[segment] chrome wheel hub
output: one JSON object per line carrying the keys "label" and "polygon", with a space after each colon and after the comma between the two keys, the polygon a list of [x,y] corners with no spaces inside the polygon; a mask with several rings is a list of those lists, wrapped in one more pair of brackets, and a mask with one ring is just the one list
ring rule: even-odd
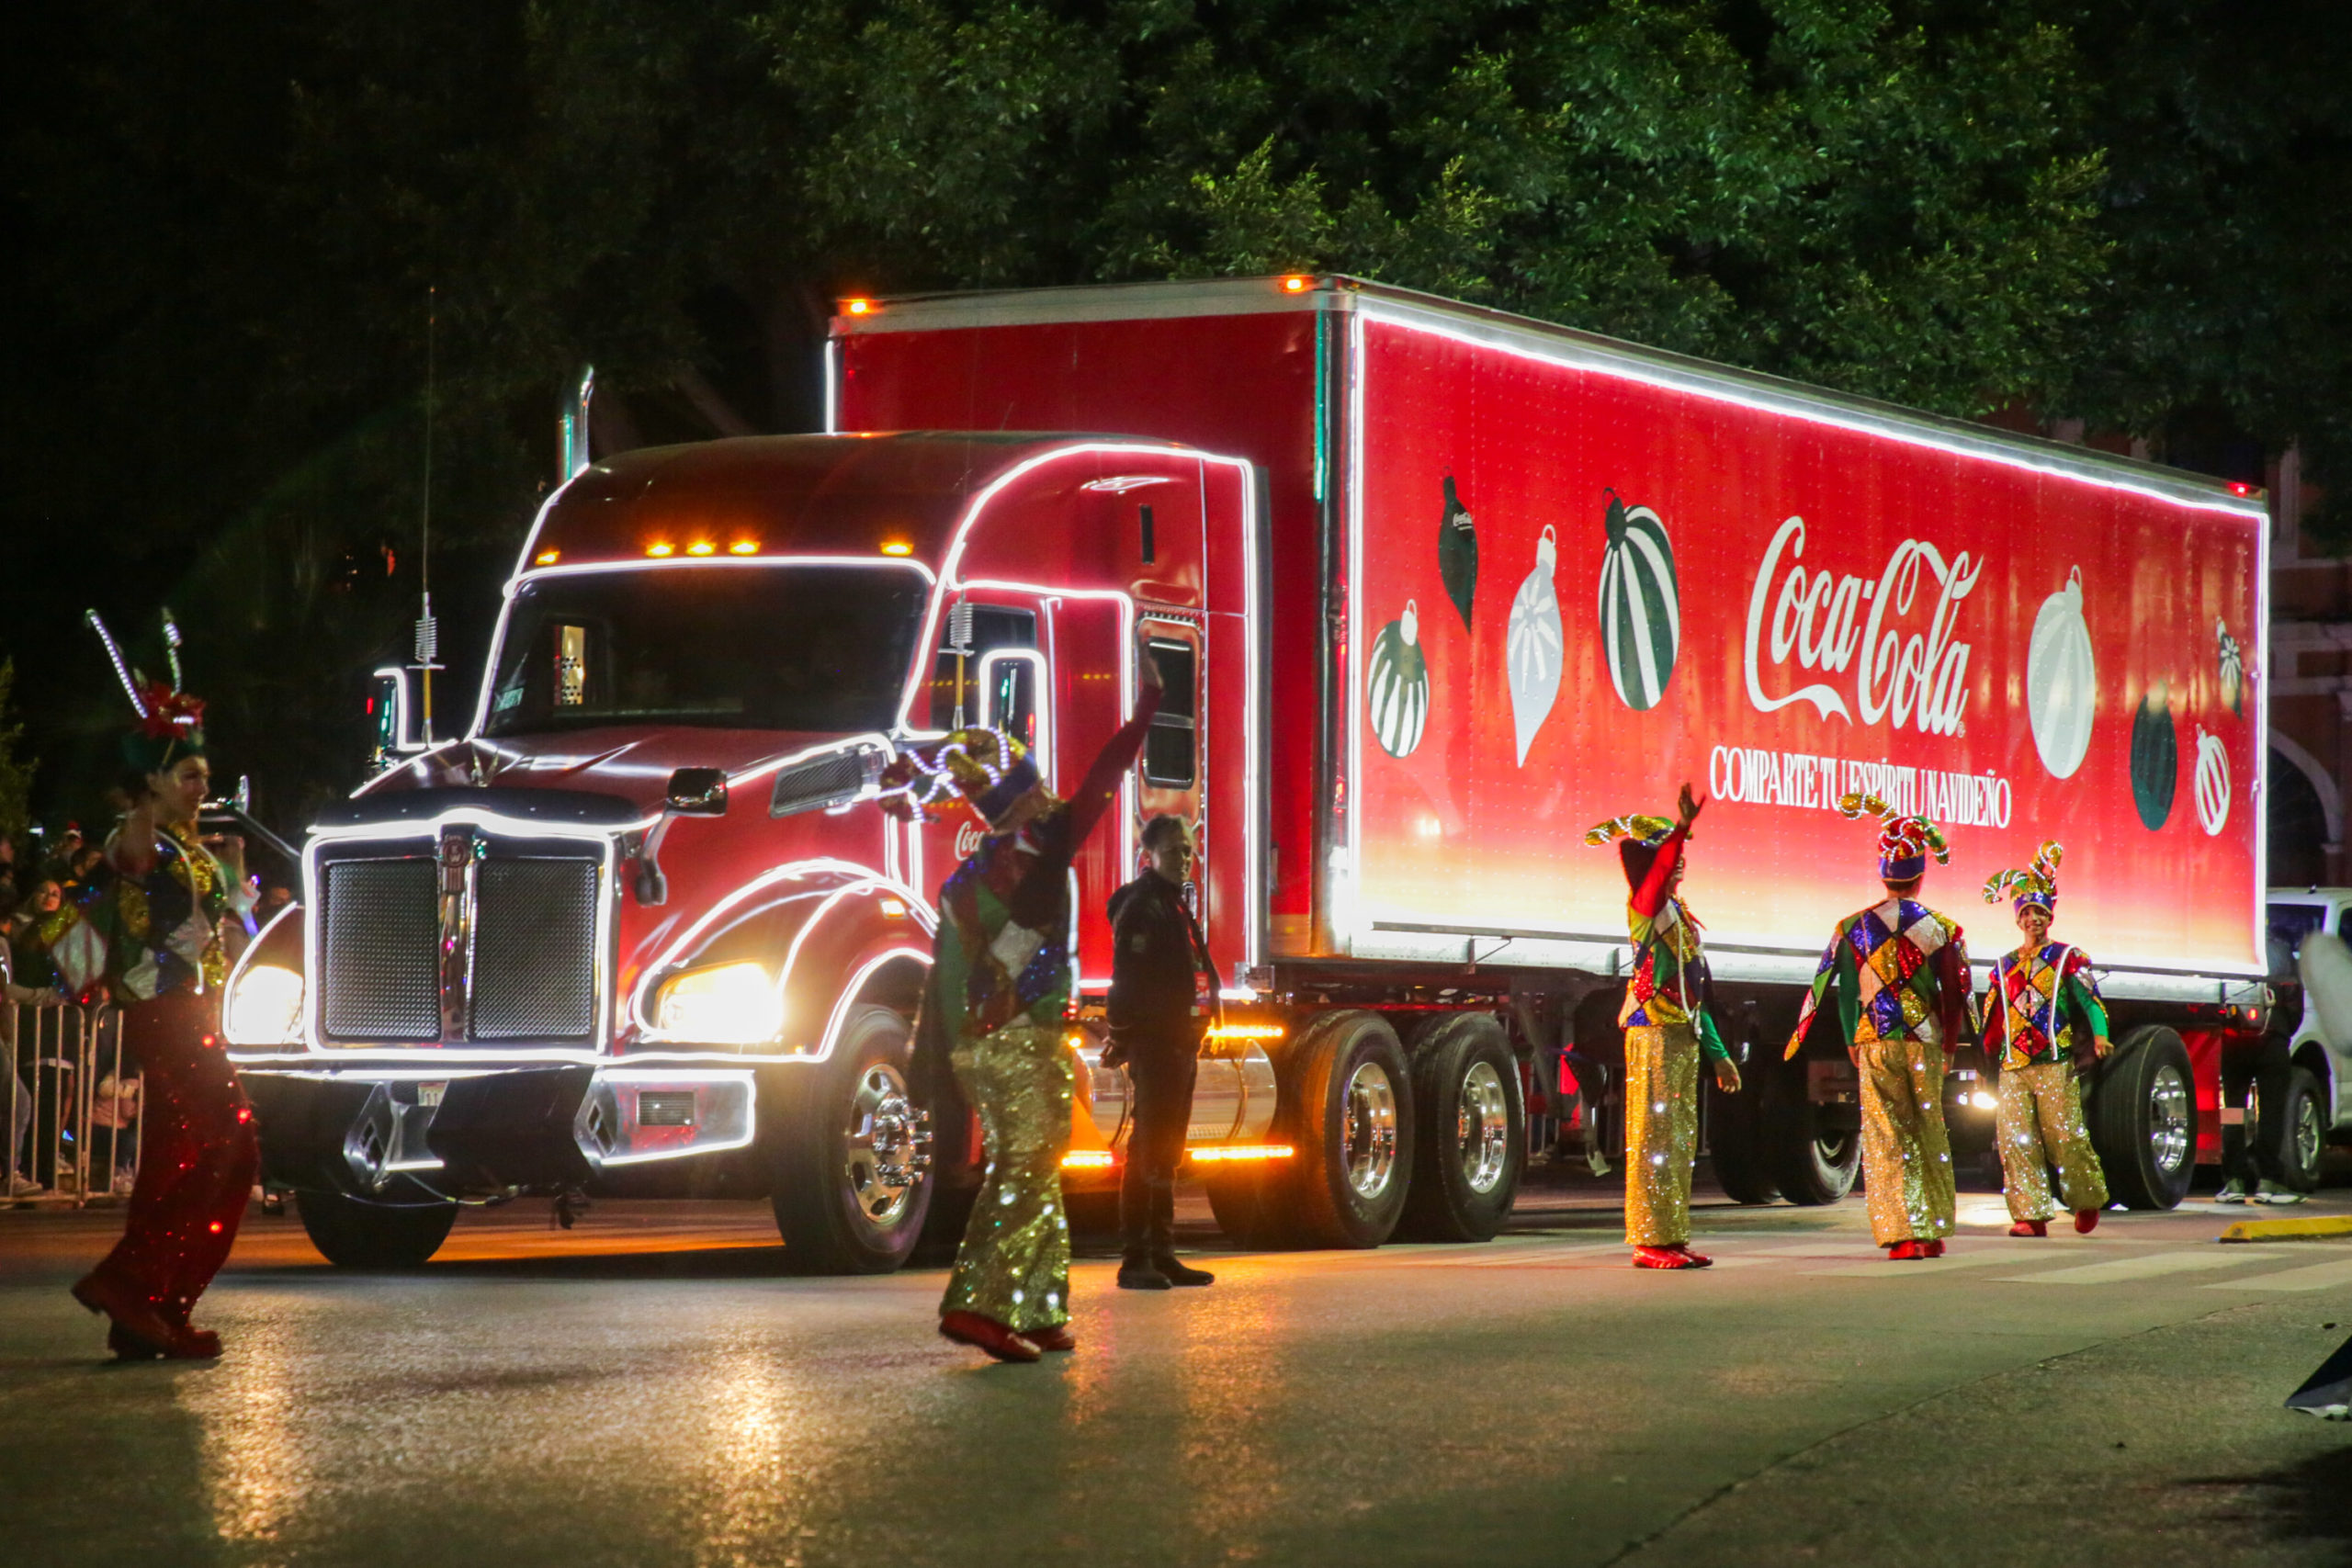
{"label": "chrome wheel hub", "polygon": [[2295,1122],[2291,1132],[2301,1172],[2317,1171],[2323,1156],[2324,1131],[2317,1103],[2308,1096],[2298,1101]]}
{"label": "chrome wheel hub", "polygon": [[928,1112],[911,1106],[903,1078],[893,1066],[877,1062],[860,1077],[848,1111],[848,1135],[844,1174],[858,1208],[872,1224],[887,1228],[904,1215],[914,1189],[930,1168],[932,1137]]}
{"label": "chrome wheel hub", "polygon": [[1374,1061],[1361,1064],[1349,1077],[1343,1116],[1342,1159],[1350,1187],[1361,1197],[1375,1198],[1387,1188],[1395,1169],[1397,1144],[1397,1100],[1394,1084],[1385,1068]]}
{"label": "chrome wheel hub", "polygon": [[1464,1076],[1458,1099],[1456,1138],[1464,1179],[1473,1192],[1482,1195],[1491,1192],[1502,1179],[1507,1165],[1509,1139],[1508,1100],[1502,1078],[1491,1064],[1482,1061],[1475,1063]]}
{"label": "chrome wheel hub", "polygon": [[2191,1154],[2192,1134],[2191,1108],[2192,1102],[2188,1088],[2176,1068],[2166,1066],[2159,1068],[2152,1078],[2149,1090],[2149,1133],[2152,1155],[2158,1168],[2169,1174],[2180,1168]]}

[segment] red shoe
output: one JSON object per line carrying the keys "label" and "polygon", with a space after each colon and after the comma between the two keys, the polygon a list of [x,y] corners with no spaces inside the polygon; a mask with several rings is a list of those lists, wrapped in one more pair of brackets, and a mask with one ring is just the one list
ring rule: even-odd
{"label": "red shoe", "polygon": [[[95,1271],[70,1287],[73,1297],[92,1314],[103,1314],[130,1339],[149,1346],[153,1355],[167,1355],[179,1332],[162,1316],[152,1301],[107,1275]],[[115,1342],[110,1330],[110,1346]]]}
{"label": "red shoe", "polygon": [[1021,1337],[1028,1340],[1044,1352],[1071,1352],[1076,1348],[1077,1341],[1068,1331],[1066,1325],[1053,1325],[1048,1327],[1022,1331]]}
{"label": "red shoe", "polygon": [[2097,1228],[2101,1212],[2095,1207],[2075,1211],[2074,1217],[2074,1227],[2078,1234],[2089,1235]]}
{"label": "red shoe", "polygon": [[971,1312],[960,1310],[943,1314],[937,1331],[946,1338],[976,1348],[1001,1362],[1034,1362],[1041,1359],[1040,1347],[1005,1325]]}
{"label": "red shoe", "polygon": [[1663,1247],[1635,1247],[1632,1265],[1643,1269],[1677,1270],[1709,1267],[1713,1259],[1690,1253],[1685,1245],[1676,1244]]}
{"label": "red shoe", "polygon": [[1912,1238],[1891,1245],[1888,1250],[1889,1260],[1917,1260],[1928,1256],[1922,1243]]}
{"label": "red shoe", "polygon": [[1945,1242],[1939,1238],[1928,1240],[1923,1244],[1923,1257],[1929,1258],[1941,1258],[1945,1253]]}
{"label": "red shoe", "polygon": [[2048,1223],[2041,1220],[2022,1220],[2014,1224],[2008,1230],[2008,1235],[2017,1237],[2045,1237],[2048,1233]]}

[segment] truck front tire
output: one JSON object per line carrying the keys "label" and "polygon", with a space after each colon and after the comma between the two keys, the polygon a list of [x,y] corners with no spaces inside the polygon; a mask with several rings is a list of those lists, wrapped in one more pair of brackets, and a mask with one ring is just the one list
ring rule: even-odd
{"label": "truck front tire", "polygon": [[805,1092],[785,1108],[774,1130],[779,1136],[772,1207],[786,1247],[786,1269],[800,1275],[879,1274],[893,1271],[905,1262],[921,1236],[933,1186],[926,1171],[910,1175],[914,1111],[907,1089],[911,1030],[903,1016],[882,1006],[855,1007],[845,1021],[831,1058],[808,1069]]}
{"label": "truck front tire", "polygon": [[2169,1028],[2151,1023],[2132,1031],[2089,1082],[2086,1121],[2113,1199],[2133,1209],[2172,1209],[2187,1195],[2196,1166],[2197,1120],[2193,1073],[2188,1052],[2178,1034]]}
{"label": "truck front tire", "polygon": [[299,1218],[314,1247],[330,1263],[342,1268],[375,1269],[408,1269],[421,1266],[435,1255],[451,1230],[459,1207],[455,1201],[406,1205],[378,1204],[323,1190],[304,1190],[295,1194]]}
{"label": "truck front tire", "polygon": [[1759,1205],[1773,1202],[1781,1195],[1766,1157],[1761,1088],[1745,1086],[1739,1094],[1726,1094],[1711,1085],[1706,1089],[1708,1111],[1708,1146],[1716,1179],[1727,1197],[1743,1205]]}
{"label": "truck front tire", "polygon": [[1499,1021],[1484,1012],[1440,1015],[1417,1033],[1411,1061],[1416,1156],[1397,1235],[1404,1239],[1434,1242],[1484,1242],[1498,1235],[1510,1213],[1525,1158],[1525,1116],[1517,1063]]}

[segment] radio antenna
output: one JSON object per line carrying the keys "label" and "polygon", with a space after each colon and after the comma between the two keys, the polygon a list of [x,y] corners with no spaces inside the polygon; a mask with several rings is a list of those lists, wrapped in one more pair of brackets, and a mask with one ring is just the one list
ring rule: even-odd
{"label": "radio antenna", "polygon": [[420,532],[420,570],[421,611],[414,626],[413,660],[420,672],[422,739],[427,745],[433,742],[432,672],[437,669],[437,625],[430,602],[430,537],[436,367],[437,286],[428,286],[426,349],[427,360],[424,404],[423,476]]}

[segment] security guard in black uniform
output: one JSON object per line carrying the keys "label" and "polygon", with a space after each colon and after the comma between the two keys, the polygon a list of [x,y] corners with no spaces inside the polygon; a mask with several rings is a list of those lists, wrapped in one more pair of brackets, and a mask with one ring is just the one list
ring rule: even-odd
{"label": "security guard in black uniform", "polygon": [[1175,1169],[1183,1151],[1200,1042],[1217,1016],[1217,972],[1202,931],[1183,897],[1196,852],[1192,829],[1182,818],[1162,814],[1147,823],[1141,838],[1150,870],[1115,892],[1109,904],[1115,945],[1108,1007],[1112,1047],[1105,1055],[1125,1066],[1134,1089],[1135,1107],[1120,1198],[1125,1252],[1117,1280],[1121,1288],[1154,1290],[1211,1284],[1214,1275],[1179,1263],[1173,1253],[1173,1188]]}

